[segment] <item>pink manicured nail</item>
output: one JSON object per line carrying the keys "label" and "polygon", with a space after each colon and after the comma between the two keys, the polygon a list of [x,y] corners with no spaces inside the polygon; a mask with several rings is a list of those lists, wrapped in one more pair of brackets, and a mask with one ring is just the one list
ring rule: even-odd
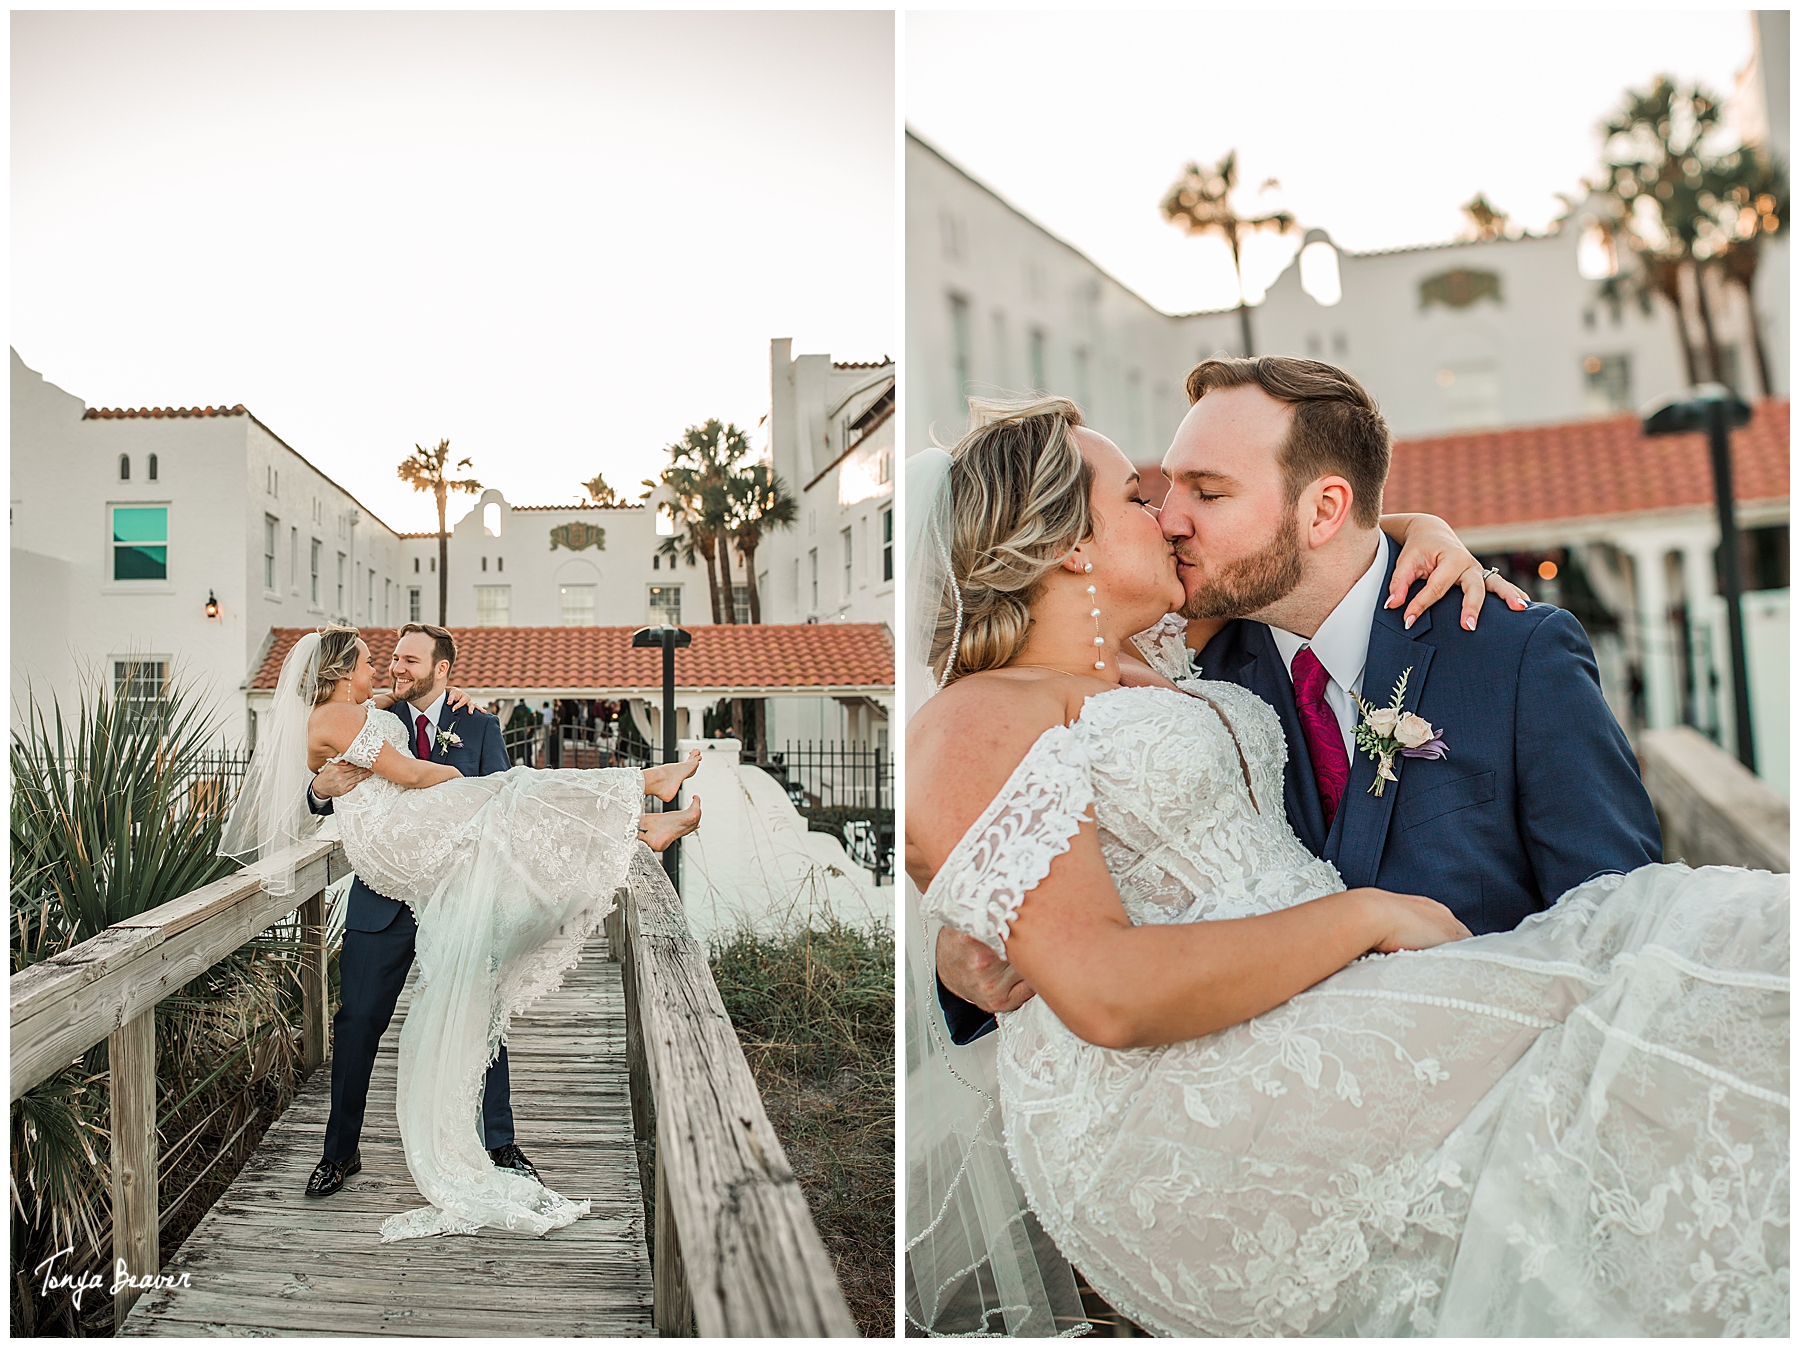
{"label": "pink manicured nail", "polygon": [[1416,619],[1416,615],[1408,615],[1405,617],[1404,626],[1405,630],[1410,630]]}
{"label": "pink manicured nail", "polygon": [[1471,631],[1475,630],[1475,619],[1469,616],[1465,616],[1463,623],[1464,628]]}

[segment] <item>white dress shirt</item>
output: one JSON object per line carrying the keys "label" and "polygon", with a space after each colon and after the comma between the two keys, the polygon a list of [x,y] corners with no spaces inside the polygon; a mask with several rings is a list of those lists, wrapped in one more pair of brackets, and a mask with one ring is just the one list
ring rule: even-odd
{"label": "white dress shirt", "polygon": [[1351,693],[1361,694],[1371,627],[1382,594],[1389,544],[1386,535],[1377,530],[1378,544],[1373,562],[1322,623],[1310,640],[1271,625],[1269,630],[1292,678],[1292,662],[1300,650],[1309,646],[1329,677],[1323,695],[1339,724],[1348,757],[1353,764],[1356,754],[1354,731],[1359,714]]}

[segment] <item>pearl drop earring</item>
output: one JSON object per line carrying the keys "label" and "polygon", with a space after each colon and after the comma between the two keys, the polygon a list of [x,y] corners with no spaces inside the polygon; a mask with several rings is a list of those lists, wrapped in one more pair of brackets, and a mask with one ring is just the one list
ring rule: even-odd
{"label": "pearl drop earring", "polygon": [[[1100,622],[1101,610],[1096,606],[1091,608],[1090,615],[1095,620],[1095,635],[1093,640],[1096,648],[1104,647],[1105,639],[1101,633]],[[1104,659],[1097,659],[1094,665],[1095,670],[1104,670],[1106,666]],[[1086,588],[1088,593],[1091,597],[1097,595],[1097,587],[1091,583]],[[1084,573],[1092,574],[1093,565],[1090,561],[1084,565]]]}

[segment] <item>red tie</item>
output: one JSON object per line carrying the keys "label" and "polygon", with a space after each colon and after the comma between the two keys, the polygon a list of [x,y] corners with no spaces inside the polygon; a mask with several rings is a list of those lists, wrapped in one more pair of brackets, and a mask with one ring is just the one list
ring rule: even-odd
{"label": "red tie", "polygon": [[416,757],[421,760],[429,760],[432,755],[432,747],[430,731],[430,723],[426,714],[421,712],[418,716],[417,725]]}
{"label": "red tie", "polygon": [[1297,710],[1313,766],[1316,785],[1324,812],[1326,827],[1330,828],[1348,783],[1350,768],[1339,722],[1324,697],[1328,674],[1310,647],[1303,647],[1294,658],[1291,669]]}

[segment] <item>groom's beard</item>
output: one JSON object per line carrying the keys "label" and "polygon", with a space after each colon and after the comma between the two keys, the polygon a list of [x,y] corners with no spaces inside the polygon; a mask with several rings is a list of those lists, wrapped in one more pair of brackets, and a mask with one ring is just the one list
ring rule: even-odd
{"label": "groom's beard", "polygon": [[1255,553],[1231,563],[1204,579],[1180,610],[1181,617],[1191,619],[1232,619],[1254,614],[1282,600],[1296,588],[1303,576],[1302,555],[1295,527],[1279,527],[1267,545]]}
{"label": "groom's beard", "polygon": [[417,706],[419,698],[427,699],[426,706],[429,707],[429,699],[435,696],[437,689],[434,675],[428,675],[411,683],[404,693],[400,695],[402,699]]}

